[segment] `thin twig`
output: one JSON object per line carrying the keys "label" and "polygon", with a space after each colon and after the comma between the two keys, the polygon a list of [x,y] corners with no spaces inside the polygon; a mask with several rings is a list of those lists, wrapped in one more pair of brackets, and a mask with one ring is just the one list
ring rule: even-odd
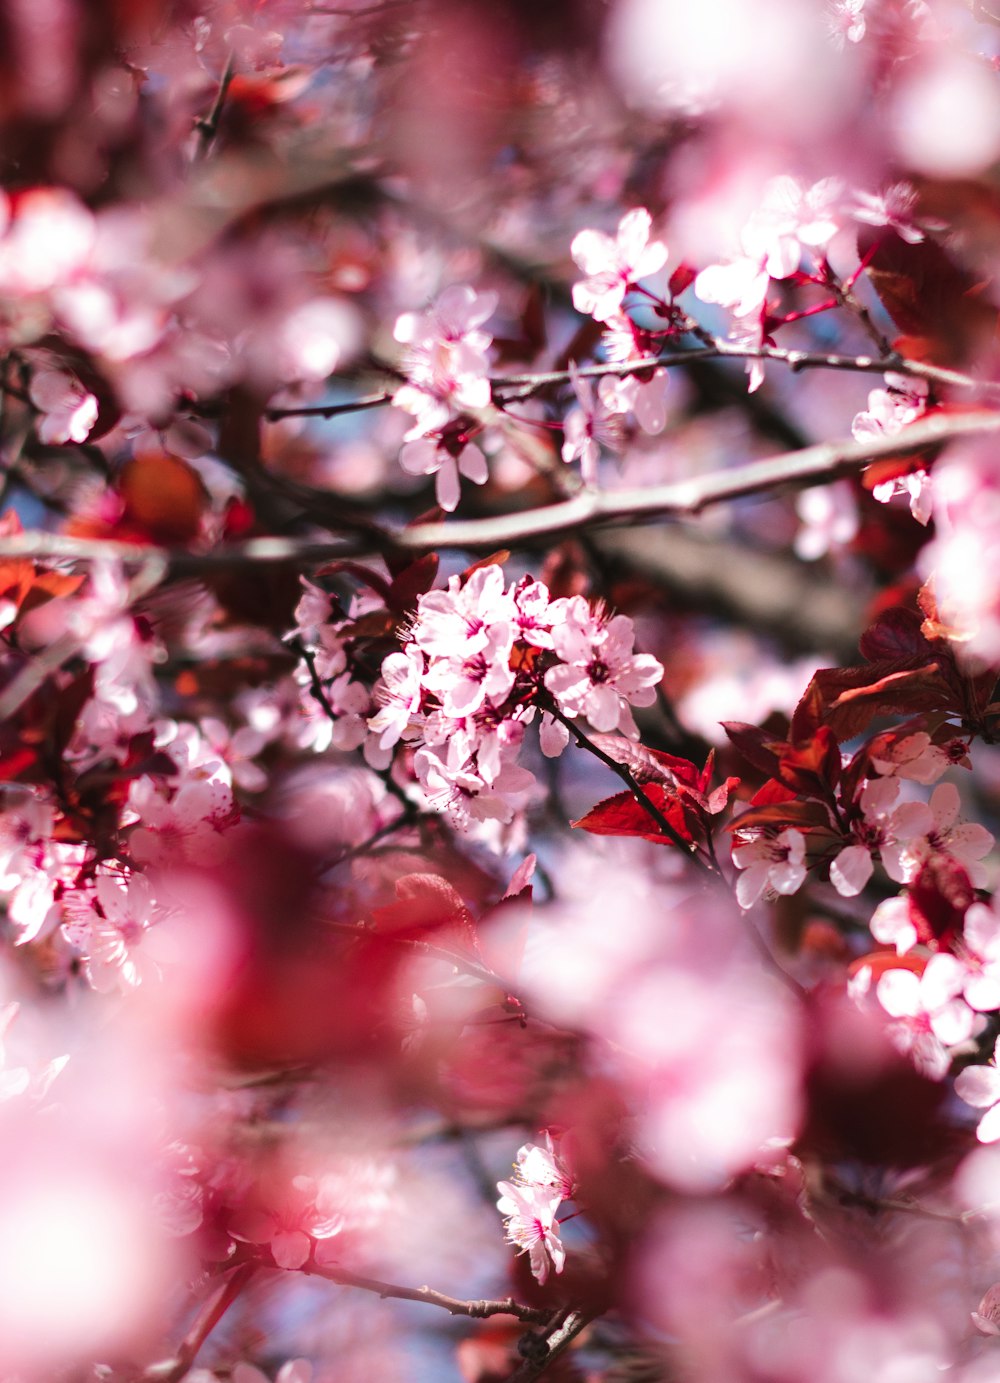
{"label": "thin twig", "polygon": [[483,1319],[498,1315],[510,1315],[526,1323],[545,1325],[552,1319],[552,1309],[532,1307],[518,1302],[511,1298],[496,1300],[481,1299],[465,1300],[452,1297],[427,1287],[409,1288],[360,1275],[334,1266],[323,1266],[313,1263],[305,1266],[301,1271],[345,1286],[349,1286],[375,1293],[383,1299],[390,1298],[420,1302],[440,1307],[455,1316]]}
{"label": "thin twig", "polygon": [[230,51],[223,71],[212,107],[207,116],[196,121],[197,139],[193,160],[198,161],[207,155],[217,132],[224,105],[234,73],[234,53]]}
{"label": "thin twig", "polygon": [[637,781],[627,766],[614,759],[597,746],[576,723],[564,714],[552,700],[544,708],[573,735],[578,745],[590,753],[615,773],[626,785],[636,800],[647,813],[665,838],[675,845],[703,871],[711,872],[711,866],[697,850],[697,846],[683,837],[673,826]]}

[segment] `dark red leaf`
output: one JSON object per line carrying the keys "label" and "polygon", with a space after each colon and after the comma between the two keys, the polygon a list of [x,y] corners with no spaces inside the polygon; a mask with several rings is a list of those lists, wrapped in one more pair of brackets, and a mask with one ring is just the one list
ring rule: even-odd
{"label": "dark red leaf", "polygon": [[738,722],[723,722],[722,727],[730,740],[747,761],[769,777],[777,777],[779,757],[773,736],[756,726]]}

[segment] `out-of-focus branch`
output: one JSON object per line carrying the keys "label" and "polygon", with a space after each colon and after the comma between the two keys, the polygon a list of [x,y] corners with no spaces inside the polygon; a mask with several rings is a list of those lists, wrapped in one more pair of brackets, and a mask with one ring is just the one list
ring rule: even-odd
{"label": "out-of-focus branch", "polygon": [[862,628],[864,597],[845,585],[829,579],[829,573],[820,565],[803,562],[790,553],[757,550],[732,535],[705,533],[673,524],[670,528],[610,529],[591,535],[591,541],[615,570],[639,574],[665,593],[673,607],[712,614],[725,621],[757,630],[790,654],[818,652],[851,663]]}
{"label": "out-of-focus branch", "polygon": [[199,1313],[174,1357],[151,1365],[141,1374],[141,1383],[178,1383],[189,1372],[205,1340],[246,1287],[258,1269],[255,1263],[244,1263],[234,1271],[212,1295]]}
{"label": "out-of-focus branch", "polygon": [[222,546],[203,553],[107,540],[82,539],[40,531],[0,537],[0,557],[54,558],[89,561],[116,559],[131,565],[161,558],[175,575],[188,575],[220,568],[276,562],[310,563],[380,552],[424,552],[445,549],[492,550],[569,533],[580,528],[695,516],[717,504],[784,489],[800,489],[856,473],[875,460],[903,456],[965,438],[1000,433],[1000,412],[982,410],[963,414],[937,413],[911,424],[895,434],[861,442],[849,440],[819,444],[661,486],[606,491],[584,490],[564,501],[532,510],[486,518],[422,524],[395,531],[373,527],[369,535],[320,542],[314,537],[265,537]]}

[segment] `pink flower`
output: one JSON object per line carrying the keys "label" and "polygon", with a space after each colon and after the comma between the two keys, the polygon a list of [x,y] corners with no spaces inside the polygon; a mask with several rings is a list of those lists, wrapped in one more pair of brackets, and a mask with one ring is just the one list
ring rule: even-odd
{"label": "pink flower", "polygon": [[485,484],[489,477],[487,462],[482,450],[474,443],[467,441],[455,455],[445,440],[424,436],[406,442],[401,450],[399,460],[403,470],[412,475],[435,475],[436,499],[441,508],[450,513],[457,507],[460,496],[460,475],[478,485]]}
{"label": "pink flower", "polygon": [[852,897],[860,893],[870,879],[874,869],[872,852],[877,849],[890,879],[901,883],[907,881],[916,870],[907,870],[902,861],[903,843],[922,834],[931,824],[930,808],[919,802],[896,803],[900,788],[899,782],[891,777],[866,782],[858,799],[861,816],[853,821],[851,827],[852,842],[840,851],[830,867],[830,879],[841,896]]}
{"label": "pink flower", "polygon": [[921,823],[921,828],[910,833],[894,852],[904,881],[911,879],[918,871],[922,863],[935,851],[949,854],[961,863],[975,886],[981,887],[985,881],[985,871],[979,862],[988,854],[994,843],[994,836],[979,823],[957,823],[960,801],[958,789],[951,783],[941,783],[933,791],[926,812],[931,820]]}
{"label": "pink flower", "polygon": [[507,1241],[516,1246],[520,1252],[528,1252],[532,1272],[541,1285],[547,1281],[551,1266],[557,1274],[562,1272],[565,1265],[566,1253],[555,1223],[555,1212],[562,1199],[558,1191],[546,1186],[521,1184],[515,1181],[500,1181],[497,1186],[501,1194],[496,1206],[506,1220],[505,1228]]}
{"label": "pink flower", "polygon": [[580,375],[575,364],[571,362],[569,367],[573,387],[578,403],[567,415],[564,424],[564,442],[561,452],[563,462],[570,463],[579,458],[582,478],[586,485],[596,485],[601,442],[612,446],[620,441],[620,431],[617,419],[609,414],[601,396],[595,392],[589,379]]}
{"label": "pink flower", "polygon": [[866,31],[866,21],[864,13],[865,0],[830,0],[828,20],[830,33],[837,47],[842,48],[845,42],[858,43],[864,38]]}
{"label": "pink flower", "polygon": [[889,228],[909,244],[922,243],[924,234],[911,223],[917,199],[915,190],[909,184],[901,182],[893,185],[880,194],[874,194],[858,191],[853,192],[854,202],[850,209],[855,220],[874,226]]}
{"label": "pink flower", "polygon": [[68,936],[86,956],[88,977],[94,989],[100,992],[109,992],[117,988],[124,993],[159,976],[159,967],[142,948],[148,930],[164,917],[166,911],[156,902],[149,880],[139,873],[121,881],[109,874],[100,874],[96,881],[96,896],[85,911],[74,909],[75,916],[64,928]]}
{"label": "pink flower", "polygon": [[559,1200],[572,1199],[575,1191],[575,1181],[562,1159],[556,1152],[551,1133],[545,1130],[543,1144],[525,1144],[518,1151],[516,1160],[515,1181],[520,1185],[559,1191]]}
{"label": "pink flower", "polygon": [[276,1266],[291,1271],[301,1268],[312,1255],[315,1241],[331,1238],[342,1231],[345,1219],[341,1213],[320,1206],[320,1184],[311,1176],[294,1176],[280,1191],[272,1188],[270,1203],[262,1207],[247,1207],[236,1214],[231,1225],[231,1231],[235,1237],[252,1243],[269,1246]]}
{"label": "pink flower", "polygon": [[42,415],[37,429],[40,442],[51,444],[85,441],[98,417],[98,402],[95,396],[84,389],[76,379],[61,370],[43,368],[35,370],[29,386],[29,396]]}
{"label": "pink flower", "polygon": [[190,778],[182,782],[172,797],[166,797],[164,787],[145,775],[132,783],[129,794],[129,806],[137,815],[139,823],[130,836],[130,852],[137,862],[169,865],[179,859],[199,863],[209,863],[217,856],[219,834],[235,824],[239,816],[229,785],[217,779]]}
{"label": "pink flower", "polygon": [[646,209],[638,208],[625,213],[619,224],[616,238],[591,228],[576,234],[570,248],[572,258],[588,277],[574,285],[572,292],[574,306],[580,312],[603,323],[621,311],[623,301],[631,286],[661,269],[666,262],[668,253],[666,246],[660,241],[650,241],[651,217]]}
{"label": "pink flower", "polygon": [[484,409],[491,401],[487,354],[492,338],[479,328],[496,308],[496,294],[478,294],[469,286],[452,286],[444,291],[430,309],[422,313],[406,313],[398,318],[394,331],[395,339],[408,348],[402,368],[409,381],[394,394],[393,404],[415,415],[416,422],[406,435],[407,442],[440,429],[452,418],[454,408]]}
{"label": "pink flower", "polygon": [[634,737],[635,733],[629,705],[648,706],[655,702],[655,689],[663,675],[663,666],[651,655],[634,655],[634,628],[631,620],[623,615],[610,616],[601,608],[592,611],[584,597],[577,596],[560,603],[561,620],[553,625],[554,652],[563,661],[545,674],[545,685],[565,715],[572,717],[585,716],[596,730],[603,733],[617,730]]}
{"label": "pink flower", "polygon": [[420,598],[417,618],[411,630],[412,641],[429,656],[462,657],[483,651],[490,640],[490,626],[500,622],[505,623],[513,618],[512,597],[505,589],[503,572],[499,566],[492,564],[474,570],[464,585],[458,576],[451,576],[447,590],[433,590]]}
{"label": "pink flower", "polygon": [[977,1128],[977,1139],[984,1144],[1000,1141],[1000,1071],[997,1064],[1000,1053],[1000,1038],[995,1047],[993,1056],[989,1064],[969,1066],[959,1073],[955,1081],[955,1090],[961,1099],[976,1108],[985,1110]]}
{"label": "pink flower", "polygon": [[951,1060],[947,1049],[966,1041],[984,1026],[985,1021],[960,998],[964,981],[963,967],[955,957],[942,953],[932,955],[920,977],[907,969],[889,969],[881,976],[876,989],[877,998],[882,1007],[894,1021],[889,1030],[895,1044],[902,1050],[911,1054],[917,1066],[933,1079],[941,1079],[946,1073]]}
{"label": "pink flower", "polygon": [[925,731],[917,731],[909,735],[886,734],[873,741],[870,752],[872,765],[882,776],[893,776],[927,785],[934,784],[957,760],[956,755],[963,755],[967,747],[964,741],[956,738],[945,747],[933,743]]}
{"label": "pink flower", "polygon": [[775,835],[762,832],[749,841],[737,837],[732,850],[733,863],[742,871],[736,883],[737,900],[744,909],[751,908],[768,888],[781,895],[794,894],[804,881],[806,873],[804,835],[797,830],[788,828]]}
{"label": "pink flower", "polygon": [[978,1012],[990,1012],[1000,1010],[1000,914],[997,910],[998,899],[994,898],[991,905],[975,902],[968,908],[963,924],[963,946],[959,956],[966,968],[963,995],[967,1003]]}
{"label": "pink flower", "polygon": [[411,643],[403,651],[388,655],[382,663],[381,680],[376,686],[374,696],[381,709],[368,720],[369,730],[379,735],[379,746],[384,749],[391,748],[405,733],[420,709],[422,694],[422,680],[424,669],[424,655],[416,645]]}

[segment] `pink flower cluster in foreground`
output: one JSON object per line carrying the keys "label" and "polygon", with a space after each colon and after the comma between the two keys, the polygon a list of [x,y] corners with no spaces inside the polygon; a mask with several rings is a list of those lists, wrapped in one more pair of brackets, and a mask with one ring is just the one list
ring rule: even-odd
{"label": "pink flower cluster in foreground", "polygon": [[509,820],[535,782],[532,774],[517,762],[525,730],[541,707],[541,747],[548,756],[558,755],[569,741],[565,720],[586,719],[595,730],[638,738],[630,707],[651,705],[664,669],[655,657],[635,654],[633,621],[589,604],[580,596],[552,600],[545,585],[527,578],[506,587],[501,567],[492,564],[474,570],[465,582],[452,576],[448,588],[421,595],[404,650],[386,657],[376,695],[381,707],[368,723],[384,751],[403,739],[414,747],[413,769],[432,802],[448,807],[457,818]]}

